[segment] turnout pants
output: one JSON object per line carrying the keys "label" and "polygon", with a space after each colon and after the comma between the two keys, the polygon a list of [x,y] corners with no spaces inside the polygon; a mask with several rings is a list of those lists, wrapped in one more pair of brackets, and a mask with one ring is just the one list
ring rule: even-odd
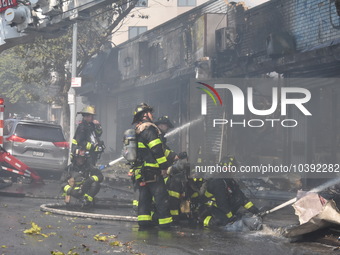
{"label": "turnout pants", "polygon": [[158,219],[158,223],[160,228],[165,228],[169,227],[172,221],[172,218],[169,211],[169,205],[167,189],[163,179],[161,176],[157,176],[155,181],[146,183],[144,186],[139,186],[139,193],[138,216],[138,222],[139,226],[144,227],[148,227],[153,225],[151,212],[152,208],[152,199],[154,198]]}
{"label": "turnout pants", "polygon": [[181,214],[180,207],[181,201],[181,197],[184,191],[184,187],[183,183],[184,175],[180,174],[177,174],[177,175],[169,177],[169,179],[167,183],[167,187],[169,196],[169,204],[171,216],[175,219],[179,218],[180,212]]}

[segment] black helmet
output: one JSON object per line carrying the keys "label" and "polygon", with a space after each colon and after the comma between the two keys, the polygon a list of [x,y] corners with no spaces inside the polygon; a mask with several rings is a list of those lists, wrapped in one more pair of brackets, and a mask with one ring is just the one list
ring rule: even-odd
{"label": "black helmet", "polygon": [[140,103],[142,104],[137,105],[136,109],[135,107],[133,122],[132,124],[138,122],[142,117],[144,113],[148,112],[152,112],[153,110],[153,108],[149,106],[149,105],[145,103]]}
{"label": "black helmet", "polygon": [[82,148],[78,148],[73,151],[75,152],[71,154],[71,159],[73,163],[75,159],[78,158],[83,158],[87,159],[90,155],[89,156],[89,151],[81,149]]}
{"label": "black helmet", "polygon": [[170,120],[168,116],[161,116],[163,117],[159,117],[157,121],[155,123],[156,125],[163,124],[167,125],[170,128],[174,128],[174,126]]}

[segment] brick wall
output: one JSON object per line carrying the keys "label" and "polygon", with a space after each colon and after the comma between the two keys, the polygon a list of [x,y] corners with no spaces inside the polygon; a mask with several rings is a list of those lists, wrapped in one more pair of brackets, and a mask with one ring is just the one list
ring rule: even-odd
{"label": "brick wall", "polygon": [[340,19],[337,15],[335,5],[329,0],[273,0],[264,4],[251,9],[245,12],[245,27],[240,48],[241,56],[249,55],[258,53],[262,53],[266,51],[266,39],[270,33],[288,32],[294,37],[297,51],[306,51],[336,39],[340,39]]}

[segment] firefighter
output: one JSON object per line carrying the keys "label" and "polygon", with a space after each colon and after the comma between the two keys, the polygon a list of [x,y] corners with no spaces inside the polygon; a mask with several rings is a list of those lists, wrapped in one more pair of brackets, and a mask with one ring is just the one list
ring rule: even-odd
{"label": "firefighter", "polygon": [[139,188],[138,221],[139,227],[149,227],[153,225],[151,212],[152,208],[152,201],[154,198],[158,216],[158,225],[162,228],[167,228],[171,225],[172,219],[169,210],[168,194],[161,172],[162,170],[167,169],[168,165],[164,152],[163,144],[161,138],[161,132],[153,122],[152,108],[149,105],[142,103],[136,107],[132,124],[135,124],[136,136],[138,144],[136,168],[139,168],[135,175],[136,180]]}
{"label": "firefighter", "polygon": [[[170,149],[168,145],[166,144],[167,140],[165,136],[170,129],[174,128],[174,127],[168,116],[164,116],[160,117],[154,122],[155,124],[161,132],[160,138],[163,144],[164,154],[166,157],[169,165],[172,165],[174,161],[178,160],[178,157],[176,153]],[[131,176],[134,189],[134,198],[132,202],[133,208],[136,212],[138,208],[138,199],[139,195],[138,188],[135,181],[134,182],[135,171],[137,174],[140,170],[140,166],[135,168],[131,168],[129,172],[129,176]],[[162,171],[162,173],[166,185],[169,178],[169,177],[166,170]],[[174,193],[170,192],[169,192],[169,196],[170,196]],[[170,199],[171,201],[171,196]]]}
{"label": "firefighter", "polygon": [[178,155],[172,150],[169,147],[166,143],[167,143],[167,139],[165,136],[168,132],[170,129],[174,128],[174,126],[170,120],[168,116],[161,116],[163,117],[159,117],[157,121],[155,121],[155,123],[161,132],[161,138],[165,151],[164,153],[167,159],[169,165],[171,165],[175,162],[174,161],[178,160]]}
{"label": "firefighter", "polygon": [[74,137],[72,141],[72,153],[77,149],[89,151],[90,155],[90,163],[94,165],[96,164],[98,159],[99,159],[101,154],[105,149],[104,142],[99,139],[102,134],[102,128],[100,124],[97,120],[94,120],[95,110],[94,106],[86,106],[79,112],[76,114],[82,114],[83,120],[78,126],[75,133]]}
{"label": "firefighter", "polygon": [[76,150],[72,159],[72,163],[66,168],[61,178],[62,185],[62,189],[64,193],[65,197],[65,202],[68,203],[70,202],[70,196],[79,199],[82,204],[82,207],[91,207],[94,203],[94,199],[95,195],[99,192],[100,188],[100,184],[103,180],[103,176],[100,170],[96,168],[88,162],[89,158],[89,154],[84,150],[76,149]]}
{"label": "firefighter", "polygon": [[169,170],[169,179],[167,185],[169,196],[169,200],[170,212],[175,222],[185,219],[192,220],[195,214],[194,210],[196,206],[200,200],[200,188],[203,182],[203,178],[192,178],[189,176],[190,170],[190,165],[188,162],[186,153],[179,153],[179,159]]}
{"label": "firefighter", "polygon": [[[218,226],[222,226],[234,221],[235,221],[236,217],[235,216],[240,207],[242,206],[251,213],[258,214],[259,212],[258,208],[247,198],[241,190],[237,182],[232,178],[212,178],[207,180],[206,185],[206,190],[204,194],[206,204],[205,209],[201,211],[200,219],[205,227]],[[236,160],[233,156],[227,156],[219,163],[225,166],[229,165],[233,165],[237,166],[238,164]]]}

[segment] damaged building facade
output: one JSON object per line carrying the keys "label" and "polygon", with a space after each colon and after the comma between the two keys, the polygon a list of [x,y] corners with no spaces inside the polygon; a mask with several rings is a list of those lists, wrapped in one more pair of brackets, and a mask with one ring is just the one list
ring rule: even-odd
{"label": "damaged building facade", "polygon": [[[296,109],[288,110],[288,117],[298,120],[299,124],[296,128],[270,127],[263,127],[255,129],[247,127],[210,129],[206,127],[205,136],[194,134],[203,141],[200,145],[204,153],[214,153],[216,161],[225,153],[232,153],[238,156],[244,164],[270,163],[275,164],[302,163],[335,163],[340,161],[340,103],[340,87],[337,79],[340,75],[340,19],[336,1],[328,0],[274,0],[247,10],[243,5],[216,0],[208,2],[127,42],[97,56],[82,73],[86,85],[78,92],[97,107],[98,116],[105,130],[104,139],[110,152],[116,155],[120,154],[123,131],[131,127],[133,109],[139,102],[146,102],[155,107],[155,117],[168,115],[177,127],[192,120],[190,108],[199,107],[201,102],[192,100],[190,89],[195,78],[203,81],[211,79],[227,80],[231,78],[266,78],[275,80],[278,87],[303,87],[311,92],[312,97],[307,106],[312,115],[307,117]],[[254,96],[254,106],[258,109],[268,109],[271,104],[271,88],[258,88]],[[170,146],[177,151],[188,150],[189,132],[186,130],[169,138]],[[231,103],[227,95],[222,95],[228,104],[224,109],[224,116],[231,115]],[[208,103],[208,117],[219,111],[214,109],[212,104]],[[281,116],[270,116],[276,119]]]}

